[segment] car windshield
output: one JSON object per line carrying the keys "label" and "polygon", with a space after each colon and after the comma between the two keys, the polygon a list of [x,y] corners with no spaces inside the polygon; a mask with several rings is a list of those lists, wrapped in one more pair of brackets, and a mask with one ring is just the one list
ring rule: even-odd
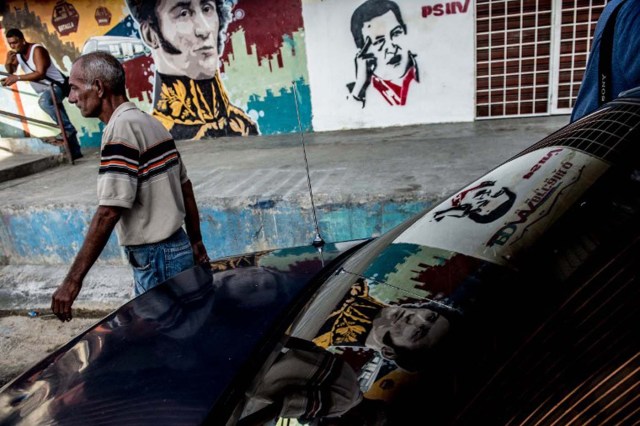
{"label": "car windshield", "polygon": [[[402,400],[424,371],[432,389],[440,378],[444,384],[442,395],[434,390],[431,410],[438,410],[438,403],[451,404],[444,391],[457,381],[445,375],[447,363],[484,345],[475,336],[491,335],[495,320],[491,312],[510,312],[510,319],[528,311],[530,322],[554,304],[550,297],[538,312],[526,310],[513,302],[532,289],[552,290],[561,287],[578,269],[587,267],[600,246],[613,243],[612,229],[621,230],[638,219],[640,154],[636,141],[640,132],[640,104],[621,101],[555,133],[418,215],[356,251],[328,278],[290,328],[290,340],[283,340],[284,351],[270,358],[241,411],[247,424],[277,412],[283,417],[307,422],[314,418],[340,416],[356,412],[353,425],[373,414],[378,403]],[[456,353],[451,349],[468,343],[456,338],[463,335],[479,346]],[[506,341],[523,335],[525,328],[510,329]],[[495,347],[489,345],[481,356],[497,356]],[[312,410],[312,393],[317,392],[317,411]],[[422,386],[413,397],[425,393],[430,386]],[[480,301],[494,309],[479,310]],[[383,413],[393,412],[398,406],[387,406]],[[430,402],[427,397],[412,409]],[[483,320],[469,324],[468,318],[478,318]],[[465,388],[458,382],[460,393],[472,388]],[[505,354],[516,349],[505,345]],[[319,377],[330,377],[319,384]]]}

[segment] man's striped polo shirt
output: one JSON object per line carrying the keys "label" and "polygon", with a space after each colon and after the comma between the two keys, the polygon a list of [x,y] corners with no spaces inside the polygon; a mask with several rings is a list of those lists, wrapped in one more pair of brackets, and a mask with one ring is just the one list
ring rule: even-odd
{"label": "man's striped polo shirt", "polygon": [[125,207],[122,216],[116,227],[116,232],[121,245],[137,245],[159,242],[172,235],[183,223],[185,212],[181,184],[188,180],[186,169],[181,159],[172,136],[157,119],[141,111],[131,102],[125,102],[114,111],[103,133],[101,149],[101,161],[98,180],[98,197],[100,205]]}

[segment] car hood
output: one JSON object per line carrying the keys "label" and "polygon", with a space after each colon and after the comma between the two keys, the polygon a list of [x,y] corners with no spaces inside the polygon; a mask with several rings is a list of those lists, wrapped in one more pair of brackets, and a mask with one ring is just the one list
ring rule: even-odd
{"label": "car hood", "polygon": [[269,251],[213,261],[213,271],[200,266],[187,270],[126,304],[6,385],[0,394],[0,423],[59,424],[129,424],[140,419],[157,424],[201,424],[211,413],[212,407],[225,407],[224,401],[253,376],[291,319],[288,315],[296,301],[305,300],[305,294],[313,291],[313,278],[335,258],[362,241],[328,245],[320,249],[311,246]]}

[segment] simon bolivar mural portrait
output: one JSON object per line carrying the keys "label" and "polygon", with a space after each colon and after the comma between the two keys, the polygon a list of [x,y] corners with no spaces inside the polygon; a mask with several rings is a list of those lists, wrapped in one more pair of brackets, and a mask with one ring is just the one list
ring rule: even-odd
{"label": "simon bolivar mural portrait", "polygon": [[126,0],[132,17],[138,22],[140,35],[145,44],[151,49],[156,69],[152,114],[161,121],[176,139],[196,139],[235,135],[242,136],[258,134],[258,126],[243,110],[231,103],[220,77],[219,64],[226,37],[226,31],[231,18],[231,6],[224,0]]}

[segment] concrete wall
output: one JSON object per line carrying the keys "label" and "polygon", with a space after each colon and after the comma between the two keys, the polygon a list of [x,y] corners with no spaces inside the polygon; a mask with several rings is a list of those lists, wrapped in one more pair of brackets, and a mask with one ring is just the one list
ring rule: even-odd
{"label": "concrete wall", "polygon": [[[205,245],[211,258],[277,248],[308,245],[313,239],[313,219],[311,210],[302,208],[300,204],[279,200],[267,200],[247,205],[233,207],[203,203],[200,207],[201,227]],[[0,227],[0,264],[69,265],[81,247],[95,208],[63,203],[37,207],[3,206]],[[382,233],[426,208],[431,203],[426,201],[395,202],[391,200],[365,203],[347,203],[323,205],[318,206],[319,225],[326,241],[331,242],[365,238]],[[127,264],[114,232],[99,259],[98,264]]]}
{"label": "concrete wall", "polygon": [[[124,0],[85,1],[46,0],[38,1],[11,0],[3,2],[1,25],[4,31],[13,27],[21,28],[29,41],[45,44],[58,68],[68,75],[73,60],[85,51],[108,49],[118,56],[127,71],[128,96],[142,109],[158,116],[177,139],[201,139],[225,135],[289,133],[299,131],[298,110],[302,127],[305,131],[376,127],[419,123],[473,121],[474,60],[473,5],[470,1],[430,4],[416,0],[396,1],[404,26],[393,35],[394,25],[372,21],[380,6],[369,1],[353,0],[217,0],[221,10],[227,12],[228,18],[219,19],[221,31],[207,36],[226,40],[207,63],[182,54],[170,54],[145,30],[144,11],[138,16]],[[50,120],[37,106],[37,98],[28,83],[18,83],[19,93],[0,89],[0,100],[4,110],[44,120]],[[208,24],[195,18],[187,22],[175,21],[164,30],[174,46],[185,43],[179,50],[184,53],[205,38],[195,34]],[[98,120],[82,118],[76,108],[66,103],[66,108],[80,135],[81,144],[86,147],[99,146],[102,125]],[[351,29],[351,16],[359,6],[370,14],[364,32],[373,29],[384,40],[364,49],[356,47]],[[21,133],[50,137],[54,131],[31,124],[23,125],[11,119],[0,117],[0,136],[14,136]],[[354,59],[357,55],[370,70],[365,75],[366,103],[349,98],[348,84],[357,82]],[[401,73],[385,73],[385,61],[398,55]],[[184,77],[199,67],[205,70],[192,80],[159,77],[160,74]],[[4,58],[8,48],[3,37],[0,43],[0,58]],[[374,52],[387,55],[374,64]],[[298,93],[298,109],[294,98],[294,83]],[[396,94],[391,88],[396,82],[399,88]],[[236,122],[225,118],[235,114]]]}

